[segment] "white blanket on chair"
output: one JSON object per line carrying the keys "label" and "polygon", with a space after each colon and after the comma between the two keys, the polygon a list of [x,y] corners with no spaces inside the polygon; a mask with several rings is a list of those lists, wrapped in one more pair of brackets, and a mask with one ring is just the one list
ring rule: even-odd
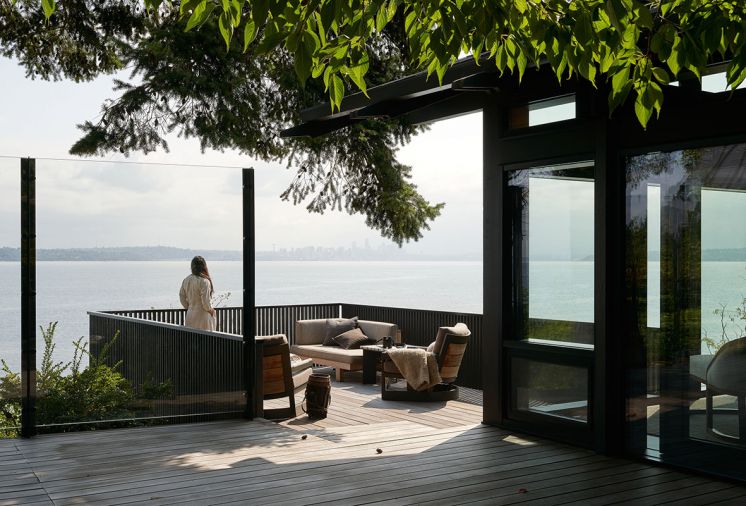
{"label": "white blanket on chair", "polygon": [[425,390],[441,382],[437,360],[434,354],[423,349],[411,348],[393,348],[388,351],[388,355],[394,363],[410,387],[418,391]]}

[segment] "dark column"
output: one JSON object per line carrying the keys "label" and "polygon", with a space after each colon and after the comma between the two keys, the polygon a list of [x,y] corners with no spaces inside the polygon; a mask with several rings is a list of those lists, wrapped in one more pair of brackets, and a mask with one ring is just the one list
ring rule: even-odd
{"label": "dark column", "polygon": [[246,398],[245,417],[252,420],[256,414],[256,406],[259,401],[257,394],[257,385],[255,379],[256,360],[255,349],[256,322],[255,309],[255,220],[254,197],[255,193],[254,180],[254,170],[251,168],[242,170],[243,191],[242,196],[243,220],[243,330],[244,352],[244,375]]}
{"label": "dark column", "polygon": [[503,189],[501,159],[498,149],[503,123],[502,111],[494,96],[486,101],[483,111],[483,315],[482,334],[483,344],[482,364],[483,404],[483,422],[495,425],[502,423],[504,408],[502,375],[504,370],[503,364],[502,341],[504,293],[503,267]]}
{"label": "dark column", "polygon": [[595,353],[591,389],[594,423],[594,449],[613,456],[623,452],[625,415],[624,362],[627,336],[624,331],[625,283],[624,251],[625,215],[625,170],[619,159],[617,142],[619,133],[614,122],[608,119],[607,98],[608,89],[602,86],[599,92],[588,85],[578,95],[579,107],[584,115],[595,124],[595,210],[594,223],[595,245],[594,251],[595,303]]}
{"label": "dark column", "polygon": [[36,431],[36,278],[35,175],[35,159],[26,158],[21,160],[21,368],[22,390],[21,437],[32,437]]}

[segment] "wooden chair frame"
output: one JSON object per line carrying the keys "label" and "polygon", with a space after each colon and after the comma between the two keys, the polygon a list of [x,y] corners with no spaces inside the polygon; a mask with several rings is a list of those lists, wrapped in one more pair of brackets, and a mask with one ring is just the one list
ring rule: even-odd
{"label": "wooden chair frame", "polygon": [[[268,345],[257,339],[256,344],[256,356],[262,360],[257,360],[255,380],[257,385],[257,396],[255,408],[256,416],[272,420],[280,420],[292,418],[297,416],[295,400],[295,394],[305,388],[305,384],[296,389],[294,385],[290,357],[289,345],[287,343]],[[289,407],[265,409],[263,404],[264,400],[278,399],[288,397]],[[277,387],[282,384],[282,388]]]}
{"label": "wooden chair frame", "polygon": [[458,399],[459,393],[458,387],[454,383],[457,378],[460,366],[470,334],[461,336],[450,334],[445,335],[440,353],[436,355],[438,366],[442,379],[441,383],[423,391],[416,391],[407,386],[407,391],[386,389],[387,378],[404,379],[400,373],[386,372],[385,362],[392,361],[386,353],[382,354],[381,377],[381,396],[383,400],[411,401],[424,402],[445,401]]}

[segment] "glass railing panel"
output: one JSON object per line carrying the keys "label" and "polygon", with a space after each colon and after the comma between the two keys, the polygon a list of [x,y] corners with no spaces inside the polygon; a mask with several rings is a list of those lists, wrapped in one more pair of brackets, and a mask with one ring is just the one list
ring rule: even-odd
{"label": "glass railing panel", "polygon": [[[190,261],[195,254],[205,256],[213,284],[212,306],[225,305],[233,298],[241,299],[241,171],[237,169],[138,163],[37,159],[37,268],[38,378],[37,425],[54,430],[88,422],[132,423],[135,419],[221,415],[242,410],[241,343],[237,337],[186,328],[179,294],[182,280],[190,274]],[[134,318],[91,323],[89,311],[158,308],[151,322]]]}
{"label": "glass railing panel", "polygon": [[0,363],[0,438],[19,436],[21,381],[20,383],[21,359],[21,321],[20,246],[20,159],[13,157],[0,157],[0,229],[0,305],[0,359],[4,362]]}

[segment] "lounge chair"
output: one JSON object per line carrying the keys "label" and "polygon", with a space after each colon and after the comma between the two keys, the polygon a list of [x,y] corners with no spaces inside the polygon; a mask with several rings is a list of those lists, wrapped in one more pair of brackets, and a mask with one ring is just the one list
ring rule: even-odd
{"label": "lounge chair", "polygon": [[392,379],[403,380],[403,376],[392,360],[384,354],[382,367],[381,392],[382,399],[387,400],[414,401],[436,401],[457,400],[459,393],[458,388],[454,383],[457,378],[460,367],[471,332],[465,324],[459,323],[452,327],[441,327],[438,331],[435,341],[426,349],[434,354],[437,361],[441,382],[421,391],[416,391],[408,385],[406,390],[402,389],[392,388],[390,384]]}

